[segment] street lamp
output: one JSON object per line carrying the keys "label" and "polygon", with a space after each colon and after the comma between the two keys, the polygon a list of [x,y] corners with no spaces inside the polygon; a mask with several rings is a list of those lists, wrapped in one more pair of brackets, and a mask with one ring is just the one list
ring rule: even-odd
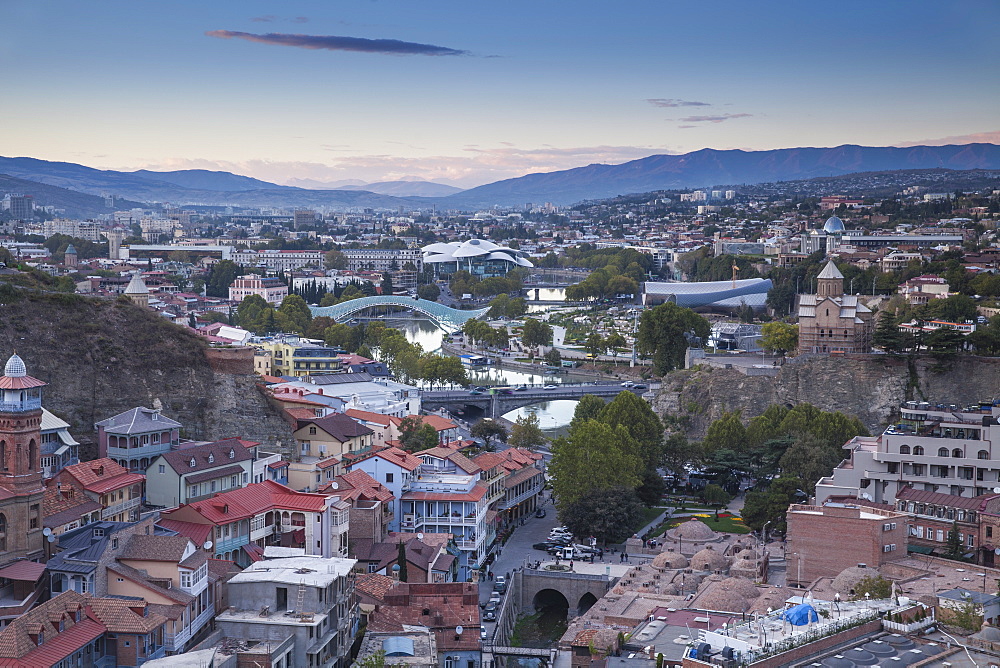
{"label": "street lamp", "polygon": [[839,608],[839,604],[841,599],[839,592],[836,592],[834,598],[834,602],[837,612],[838,619],[841,615],[841,612]]}

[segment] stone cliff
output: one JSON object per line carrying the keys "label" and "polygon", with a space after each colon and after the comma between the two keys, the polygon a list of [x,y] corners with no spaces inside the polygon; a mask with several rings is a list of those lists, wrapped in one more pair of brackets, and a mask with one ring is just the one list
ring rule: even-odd
{"label": "stone cliff", "polygon": [[963,404],[1000,396],[1000,359],[963,356],[944,361],[927,358],[908,359],[885,356],[848,356],[790,359],[775,377],[747,376],[735,370],[704,366],[667,374],[653,406],[660,413],[680,417],[690,437],[701,438],[710,423],[727,411],[741,411],[745,420],[760,414],[771,404],[794,405],[798,403],[810,403],[825,411],[838,411],[859,417],[873,433],[877,433],[898,414],[899,404],[906,400],[920,400],[934,403]]}
{"label": "stone cliff", "polygon": [[122,300],[95,300],[72,295],[27,294],[14,302],[0,305],[0,357],[6,358],[16,350],[26,363],[29,374],[50,384],[45,390],[44,406],[71,424],[71,432],[84,446],[80,454],[84,460],[93,456],[94,423],[136,406],[156,407],[184,425],[183,437],[208,440],[237,436],[287,450],[294,440],[286,422],[257,388],[251,364],[244,363],[238,349],[211,350],[198,336],[158,315]]}

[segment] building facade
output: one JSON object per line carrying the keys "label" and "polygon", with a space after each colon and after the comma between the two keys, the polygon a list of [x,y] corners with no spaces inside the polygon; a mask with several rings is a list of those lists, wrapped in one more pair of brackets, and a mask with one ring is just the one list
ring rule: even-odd
{"label": "building facade", "polygon": [[866,353],[871,351],[874,322],[872,311],[859,301],[858,295],[844,295],[844,278],[833,262],[829,261],[816,279],[818,293],[800,295],[798,310],[799,336],[799,354],[832,352],[853,353]]}
{"label": "building facade", "polygon": [[253,274],[241,276],[235,279],[229,289],[229,300],[238,303],[249,296],[259,296],[270,304],[279,305],[288,295],[288,287],[277,278],[271,277],[263,277]]}

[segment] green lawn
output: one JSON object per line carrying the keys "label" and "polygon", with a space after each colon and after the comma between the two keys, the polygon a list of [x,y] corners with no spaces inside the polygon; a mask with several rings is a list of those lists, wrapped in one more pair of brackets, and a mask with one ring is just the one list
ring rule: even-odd
{"label": "green lawn", "polygon": [[[710,517],[695,517],[690,519],[701,521],[715,531],[724,533],[743,534],[750,533],[750,529],[740,522],[731,517],[725,516],[716,521],[714,515]],[[666,531],[675,527],[683,521],[691,521],[686,518],[679,518],[679,520],[662,525],[653,532],[653,536],[657,537],[661,535]]]}

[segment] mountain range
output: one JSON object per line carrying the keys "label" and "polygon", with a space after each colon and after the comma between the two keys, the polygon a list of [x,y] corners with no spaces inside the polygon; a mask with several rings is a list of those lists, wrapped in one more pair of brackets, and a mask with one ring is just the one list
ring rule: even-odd
{"label": "mountain range", "polygon": [[[376,183],[340,182],[329,184],[307,180],[294,181],[303,186],[338,186],[334,189],[281,185],[227,172],[196,170],[126,172],[94,169],[83,165],[26,158],[0,157],[0,174],[92,195],[109,194],[141,202],[168,202],[180,206],[207,205],[354,208],[398,208],[475,209],[494,206],[522,206],[526,203],[568,205],[584,200],[660,190],[717,187],[805,179],[862,172],[941,168],[957,170],[1000,169],[1000,145],[978,144],[897,148],[846,145],[830,148],[793,148],[758,151],[704,149],[682,155],[655,155],[616,165],[598,164],[546,173],[534,173],[461,191],[448,185],[424,181],[397,181]],[[38,204],[49,204],[43,198],[39,192]],[[28,184],[19,189],[31,195]]]}

